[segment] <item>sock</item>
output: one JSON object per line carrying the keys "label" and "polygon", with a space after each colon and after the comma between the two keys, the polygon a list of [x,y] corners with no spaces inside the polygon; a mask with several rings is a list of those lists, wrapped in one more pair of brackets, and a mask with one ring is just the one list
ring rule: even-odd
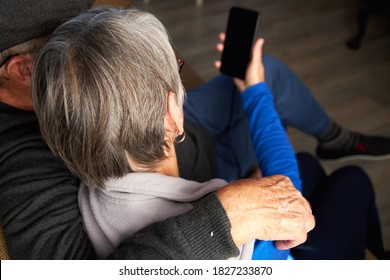
{"label": "sock", "polygon": [[350,131],[344,128],[333,122],[331,122],[328,127],[323,134],[317,137],[320,146],[325,149],[342,150],[348,149],[352,149],[357,147],[359,142],[359,134]]}

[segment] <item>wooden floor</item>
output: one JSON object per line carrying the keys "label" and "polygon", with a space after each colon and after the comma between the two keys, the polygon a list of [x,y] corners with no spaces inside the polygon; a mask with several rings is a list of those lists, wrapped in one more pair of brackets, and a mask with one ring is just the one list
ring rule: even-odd
{"label": "wooden floor", "polygon": [[[186,63],[192,66],[202,79],[207,80],[219,74],[212,64],[219,57],[214,47],[217,41],[217,33],[224,31],[229,8],[234,5],[255,9],[261,12],[260,36],[266,39],[265,53],[275,56],[291,67],[296,73],[312,90],[314,95],[325,108],[329,115],[337,122],[350,129],[373,135],[381,135],[390,137],[390,19],[378,14],[371,17],[365,38],[360,49],[353,51],[346,48],[345,42],[356,30],[356,9],[358,0],[280,0],[276,1],[260,0],[205,0],[203,7],[195,7],[195,0],[152,0],[147,4],[140,1],[132,1],[138,8],[152,12],[162,20],[171,34],[174,43]],[[390,251],[390,160],[373,162],[356,161],[342,164],[323,163],[329,172],[343,165],[354,164],[363,167],[372,179],[377,195],[377,203],[383,228],[386,249]],[[290,128],[289,134],[297,152],[302,151],[315,152],[316,140]]]}

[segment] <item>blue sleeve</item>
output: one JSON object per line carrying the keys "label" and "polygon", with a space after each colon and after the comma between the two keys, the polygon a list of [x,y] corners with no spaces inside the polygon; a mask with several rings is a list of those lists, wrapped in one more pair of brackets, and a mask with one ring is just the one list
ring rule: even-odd
{"label": "blue sleeve", "polygon": [[264,81],[246,89],[241,95],[243,106],[248,118],[250,130],[258,163],[263,175],[268,176],[278,174],[284,175],[289,177],[296,188],[301,192],[301,181],[298,166],[296,159],[295,153],[273,104],[273,97]]}

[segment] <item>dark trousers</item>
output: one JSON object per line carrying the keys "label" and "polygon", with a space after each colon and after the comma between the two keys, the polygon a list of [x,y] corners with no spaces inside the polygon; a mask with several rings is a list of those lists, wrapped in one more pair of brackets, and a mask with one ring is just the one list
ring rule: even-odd
{"label": "dark trousers", "polygon": [[351,260],[358,259],[365,259],[365,247],[379,258],[383,257],[383,246],[380,222],[375,202],[375,194],[370,179],[362,169],[356,166],[349,166],[339,169],[328,176],[315,157],[305,153],[301,153],[297,155],[302,183],[303,195],[311,204],[313,213],[316,218],[316,226],[309,234],[306,242],[290,251],[295,259],[347,259]]}

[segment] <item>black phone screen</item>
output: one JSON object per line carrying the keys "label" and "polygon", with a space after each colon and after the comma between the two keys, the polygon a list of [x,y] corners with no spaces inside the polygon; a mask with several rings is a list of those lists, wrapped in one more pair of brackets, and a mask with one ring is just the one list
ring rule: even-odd
{"label": "black phone screen", "polygon": [[251,57],[252,46],[256,37],[258,23],[260,15],[257,11],[236,7],[231,7],[228,20],[224,45],[224,49],[222,53],[220,71],[224,74],[242,79],[245,79],[245,73]]}

